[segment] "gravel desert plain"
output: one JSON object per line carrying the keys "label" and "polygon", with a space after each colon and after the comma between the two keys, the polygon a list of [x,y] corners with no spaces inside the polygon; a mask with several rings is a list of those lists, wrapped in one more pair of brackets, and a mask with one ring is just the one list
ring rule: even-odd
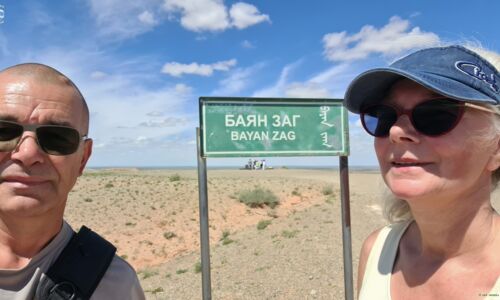
{"label": "gravel desert plain", "polygon": [[[212,299],[344,299],[344,283],[339,172],[333,169],[296,169],[279,168],[270,170],[208,169],[208,193],[210,236]],[[136,269],[148,299],[202,299],[200,254],[198,181],[196,169],[183,169],[143,170],[131,169],[88,169],[80,178],[68,200],[66,219],[77,230],[83,223],[114,243],[120,256],[126,259]],[[352,233],[353,279],[356,286],[357,262],[362,242],[369,233],[386,223],[382,216],[381,201],[384,186],[379,172],[358,170],[349,172]],[[241,202],[242,195],[255,195],[256,189],[275,196],[275,204],[252,207]],[[497,192],[492,199],[498,211],[500,198]]]}

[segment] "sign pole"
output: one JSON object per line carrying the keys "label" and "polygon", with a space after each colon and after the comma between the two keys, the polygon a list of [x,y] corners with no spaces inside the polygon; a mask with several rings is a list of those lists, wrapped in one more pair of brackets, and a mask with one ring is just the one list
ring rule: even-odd
{"label": "sign pole", "polygon": [[353,281],[352,258],[351,228],[350,209],[349,189],[348,156],[339,156],[340,183],[341,185],[341,202],[342,228],[343,248],[344,270],[344,276],[345,298],[347,300],[354,300],[353,291]]}
{"label": "sign pole", "polygon": [[209,220],[208,215],[207,171],[206,162],[206,158],[202,157],[201,154],[200,129],[196,127],[198,162],[198,174],[199,196],[199,212],[200,224],[201,256],[202,278],[202,292],[203,300],[211,300],[211,286],[210,263],[209,232],[209,228],[208,224]]}

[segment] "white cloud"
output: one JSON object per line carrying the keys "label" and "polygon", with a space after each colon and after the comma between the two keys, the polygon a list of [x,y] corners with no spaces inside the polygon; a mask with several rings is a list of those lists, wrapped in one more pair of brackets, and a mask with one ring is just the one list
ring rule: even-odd
{"label": "white cloud", "polygon": [[243,29],[270,20],[269,15],[261,14],[256,6],[243,2],[239,2],[232,5],[228,13],[228,9],[222,0],[164,0],[163,9],[170,14],[170,20],[174,19],[173,15],[180,13],[180,22],[183,27],[189,30],[197,32],[206,31],[223,31],[234,27],[239,29]]}
{"label": "white cloud", "polygon": [[242,43],[241,41],[241,46],[244,48],[251,49],[256,47],[250,42],[251,41],[246,40],[245,39]]}
{"label": "white cloud", "polygon": [[324,87],[318,84],[308,82],[306,83],[300,83],[296,82],[291,84],[286,87],[285,93],[286,97],[297,98],[330,98],[330,92]]}
{"label": "white cloud", "polygon": [[[109,40],[120,40],[134,37],[151,30],[166,20],[173,21],[180,21],[181,26],[188,30],[198,32],[208,31],[213,32],[222,31],[233,28],[243,29],[266,21],[270,22],[269,16],[262,13],[253,5],[242,2],[235,3],[229,8],[225,5],[223,0],[148,0],[132,1],[110,0],[87,0],[91,14],[95,19],[99,34]],[[43,23],[50,21],[43,15],[37,14],[36,19]]]}
{"label": "white cloud", "polygon": [[29,14],[30,23],[38,28],[39,28],[43,26],[49,26],[53,25],[54,21],[50,14],[41,4],[37,4],[33,3],[30,7]]}
{"label": "white cloud", "polygon": [[160,117],[164,115],[164,113],[160,111],[152,111],[146,114],[147,116],[156,117]]}
{"label": "white cloud", "polygon": [[144,136],[140,136],[136,138],[135,143],[141,143],[150,142],[151,140],[151,139]]}
{"label": "white cloud", "polygon": [[377,165],[377,159],[375,153],[373,144],[374,140],[363,128],[360,120],[358,115],[348,112],[349,120],[349,131],[350,153],[350,157],[349,159],[351,163],[355,163],[357,165],[370,165],[374,166]]}
{"label": "white cloud", "polygon": [[363,126],[360,118],[359,115],[354,115],[354,117],[352,117],[356,120],[350,122],[349,126],[354,127],[363,128]]}
{"label": "white cloud", "polygon": [[287,82],[290,73],[301,64],[301,61],[298,61],[285,66],[282,70],[278,79],[274,85],[257,91],[253,93],[253,97],[281,97],[285,95],[285,89],[288,84]]}
{"label": "white cloud", "polygon": [[158,24],[158,20],[156,20],[154,14],[146,10],[144,11],[138,15],[139,22],[140,21],[145,24],[151,26],[157,25]]}
{"label": "white cloud", "polygon": [[91,12],[95,19],[97,24],[99,33],[108,39],[117,40],[133,37],[148,31],[155,27],[159,22],[155,17],[152,11],[159,8],[161,0],[122,1],[122,0],[88,0]]}
{"label": "white cloud", "polygon": [[421,12],[417,11],[415,12],[413,12],[410,16],[410,18],[414,18],[420,16],[421,14]]}
{"label": "white cloud", "polygon": [[185,28],[192,31],[221,31],[226,29],[230,26],[228,16],[227,9],[222,0],[165,0],[164,4],[164,8],[167,12],[172,13],[180,12],[181,16],[181,25]]}
{"label": "white cloud", "polygon": [[105,78],[107,75],[107,74],[101,71],[95,71],[90,74],[90,78],[97,80]]}
{"label": "white cloud", "polygon": [[386,55],[398,55],[406,51],[417,48],[426,47],[438,44],[440,40],[438,36],[431,32],[424,32],[418,27],[410,28],[410,24],[408,20],[401,19],[400,17],[395,16],[390,19],[388,24],[379,29],[367,24],[357,33],[349,35],[344,31],[340,32],[326,34],[323,38],[324,48],[324,53],[327,59],[331,61],[351,61],[365,58],[374,53]]}
{"label": "white cloud", "polygon": [[157,120],[150,120],[143,122],[142,122],[137,126],[144,127],[173,127],[186,124],[189,122],[185,118],[171,117],[161,119]]}
{"label": "white cloud", "polygon": [[348,84],[359,71],[346,63],[333,66],[321,72],[302,82],[289,80],[294,71],[302,64],[301,60],[298,61],[288,65],[283,68],[279,77],[275,84],[269,87],[256,91],[253,96],[256,97],[286,97],[309,98],[342,98]]}
{"label": "white cloud", "polygon": [[235,96],[246,88],[252,83],[252,79],[256,77],[257,72],[264,67],[264,63],[259,63],[255,65],[247,68],[238,69],[230,73],[229,76],[219,82],[219,87],[211,93],[214,95],[221,96]]}
{"label": "white cloud", "polygon": [[229,14],[232,20],[232,25],[239,29],[243,29],[265,21],[270,22],[269,16],[264,14],[260,14],[259,10],[253,5],[242,2],[239,2],[232,5]]}
{"label": "white cloud", "polygon": [[232,59],[230,60],[222,61],[211,64],[199,64],[195,62],[188,64],[183,64],[176,62],[172,62],[166,63],[163,67],[161,72],[175,77],[180,77],[184,74],[190,74],[204,76],[211,76],[214,71],[227,71],[237,63],[236,59]]}
{"label": "white cloud", "polygon": [[350,79],[353,75],[351,69],[350,71],[351,66],[345,63],[343,64],[336,65],[325,70],[315,75],[310,79],[309,78],[309,82],[320,84],[330,84],[332,80],[336,80],[346,78],[346,77]]}
{"label": "white cloud", "polygon": [[183,84],[176,84],[174,88],[175,88],[175,92],[180,95],[184,95],[189,94],[192,92],[192,88],[187,85]]}

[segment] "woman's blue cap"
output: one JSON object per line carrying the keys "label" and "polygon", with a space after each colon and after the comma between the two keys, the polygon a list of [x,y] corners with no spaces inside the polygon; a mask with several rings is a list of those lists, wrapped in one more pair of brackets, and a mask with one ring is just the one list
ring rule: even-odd
{"label": "woman's blue cap", "polygon": [[359,113],[362,107],[380,102],[393,84],[399,79],[407,78],[441,95],[462,101],[500,105],[500,76],[498,70],[491,64],[476,53],[461,46],[454,46],[430,48],[417,51],[395,62],[388,67],[372,69],[361,74],[352,81],[346,91],[344,103],[348,110],[355,113]]}

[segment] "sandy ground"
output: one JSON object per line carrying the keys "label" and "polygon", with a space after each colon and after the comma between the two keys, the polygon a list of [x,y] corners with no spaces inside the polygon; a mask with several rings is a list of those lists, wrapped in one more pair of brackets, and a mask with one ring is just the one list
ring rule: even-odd
{"label": "sandy ground", "polygon": [[[316,170],[277,169],[264,171],[234,170],[208,170],[208,190],[211,256],[211,283],[213,299],[344,299],[344,279],[339,177],[337,170]],[[202,299],[199,240],[198,180],[196,170],[175,170],[141,171],[133,169],[111,170],[87,171],[79,180],[68,201],[66,218],[75,229],[84,224],[96,231],[115,244],[118,254],[126,259],[137,270],[148,299]],[[350,191],[353,274],[355,280],[359,250],[364,238],[375,229],[386,224],[381,214],[381,194],[383,186],[379,173],[367,172],[351,172],[350,177]],[[276,208],[249,208],[238,201],[239,193],[256,187],[268,189],[278,196],[280,203]],[[257,229],[257,224],[265,219],[271,223],[264,229]],[[498,193],[494,198],[494,205],[499,208]],[[331,188],[334,193],[325,195],[326,188]]]}

